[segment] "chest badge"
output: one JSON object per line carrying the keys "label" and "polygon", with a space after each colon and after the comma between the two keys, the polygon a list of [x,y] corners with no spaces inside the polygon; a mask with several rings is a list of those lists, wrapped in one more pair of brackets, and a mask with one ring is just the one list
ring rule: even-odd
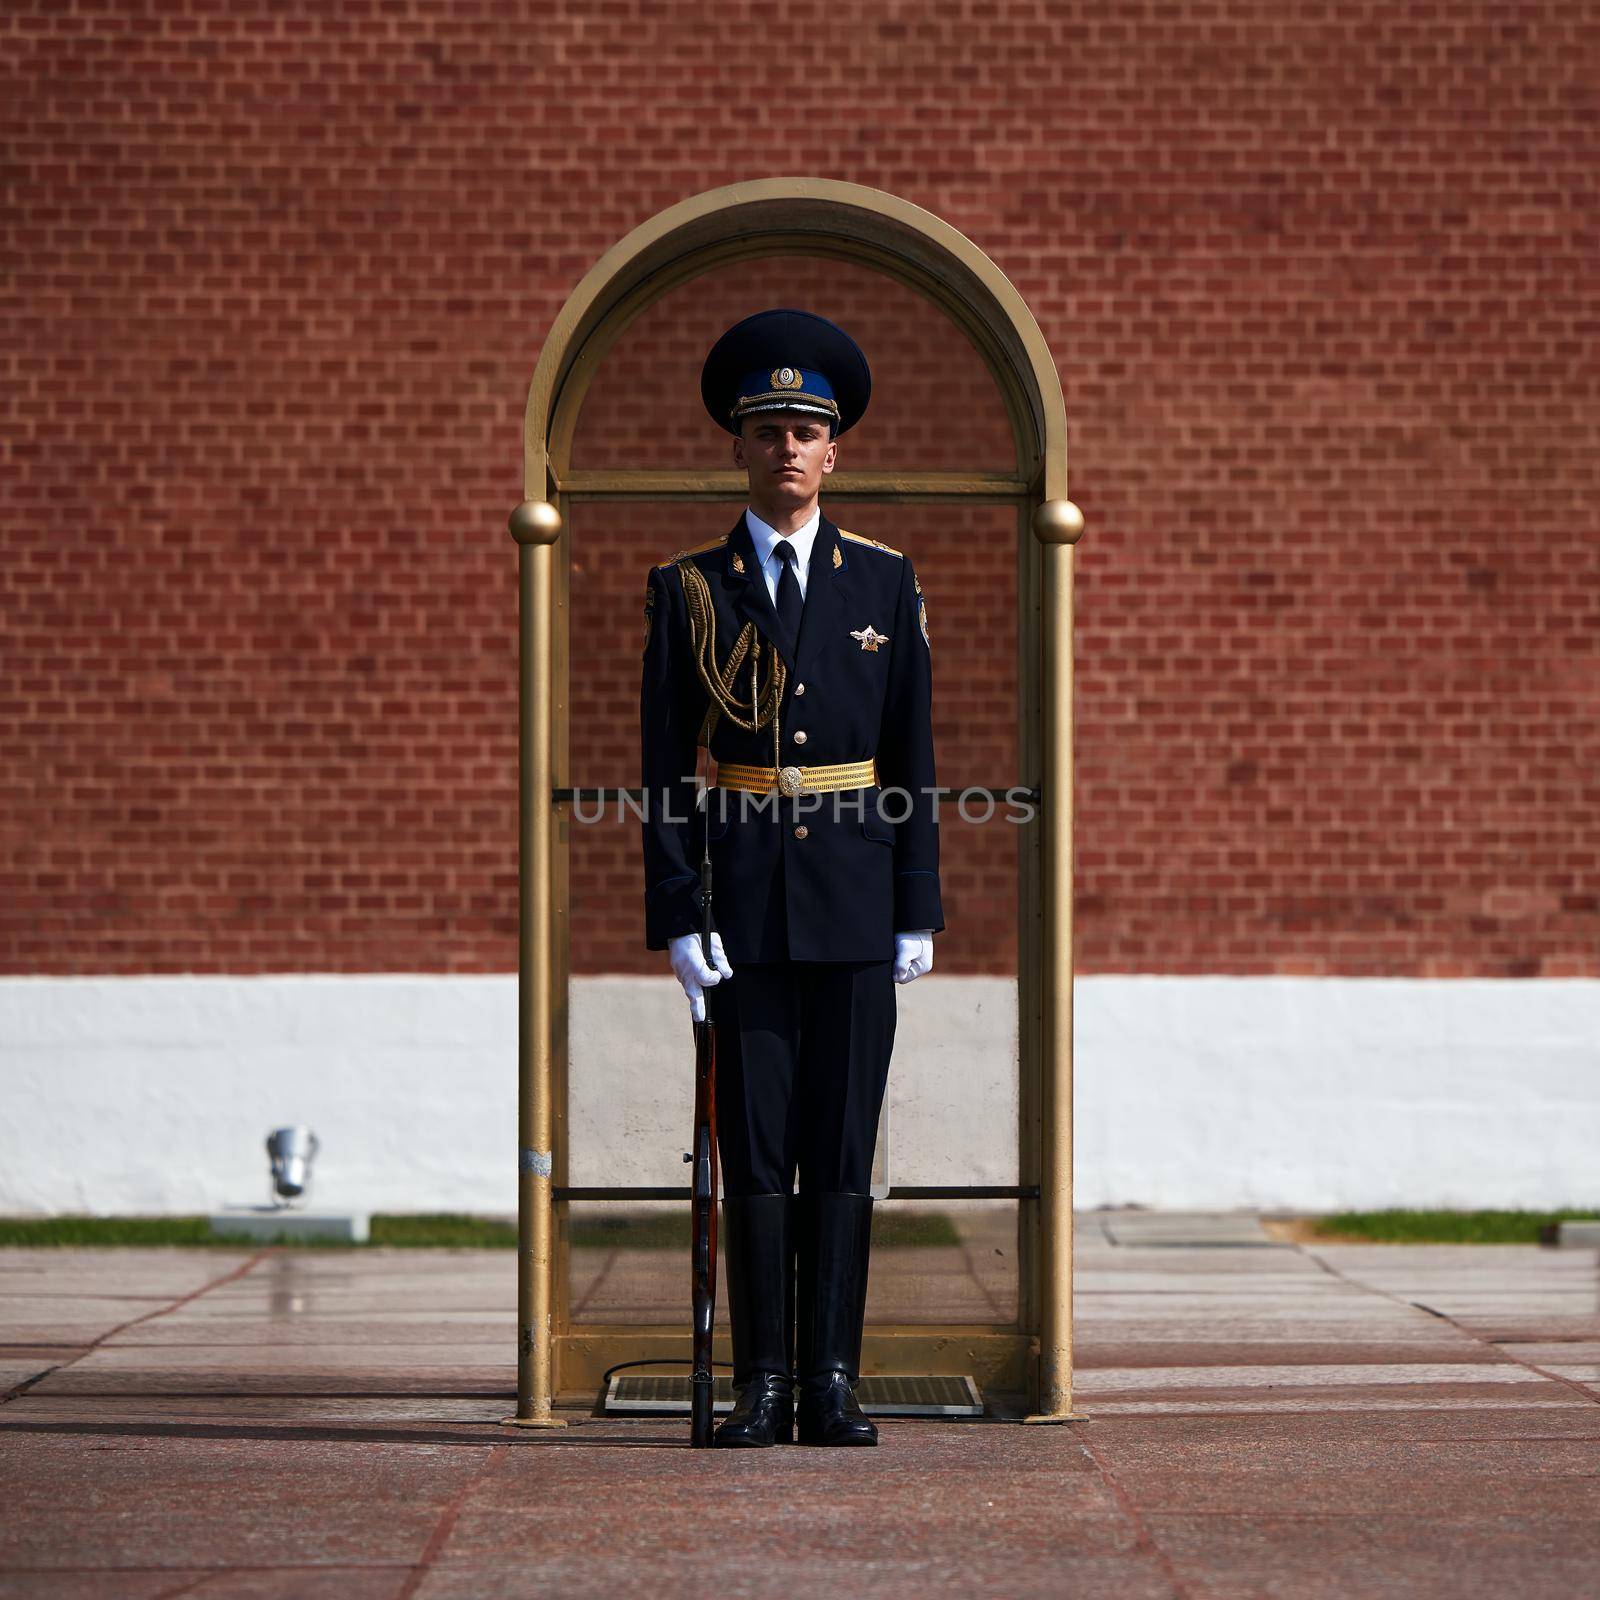
{"label": "chest badge", "polygon": [[888,641],[889,635],[879,633],[869,624],[862,630],[852,630],[850,636],[859,641],[863,651],[876,652],[881,644]]}

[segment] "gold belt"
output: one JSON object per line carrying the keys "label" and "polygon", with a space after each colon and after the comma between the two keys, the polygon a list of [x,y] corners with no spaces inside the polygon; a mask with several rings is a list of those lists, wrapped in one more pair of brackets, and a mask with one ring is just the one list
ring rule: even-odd
{"label": "gold belt", "polygon": [[855,789],[878,785],[878,777],[875,760],[828,765],[771,767],[718,762],[715,786],[730,790],[758,793],[769,793],[775,790],[786,798],[809,792],[818,793]]}

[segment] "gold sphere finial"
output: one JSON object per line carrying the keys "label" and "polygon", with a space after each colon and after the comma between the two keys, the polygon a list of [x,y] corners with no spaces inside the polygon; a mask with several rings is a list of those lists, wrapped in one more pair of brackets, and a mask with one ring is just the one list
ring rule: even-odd
{"label": "gold sphere finial", "polygon": [[1032,526],[1036,538],[1043,544],[1075,544],[1081,536],[1084,528],[1083,512],[1072,501],[1064,499],[1053,499],[1041,503],[1034,512]]}
{"label": "gold sphere finial", "polygon": [[562,526],[562,515],[551,502],[527,500],[518,505],[509,517],[509,529],[514,540],[521,545],[553,544],[559,537]]}

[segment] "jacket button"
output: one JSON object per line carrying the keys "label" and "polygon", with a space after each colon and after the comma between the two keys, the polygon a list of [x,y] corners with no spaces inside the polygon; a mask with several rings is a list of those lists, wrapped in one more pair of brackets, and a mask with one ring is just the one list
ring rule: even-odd
{"label": "jacket button", "polygon": [[807,734],[803,731],[796,731],[792,736],[794,744],[801,745],[807,743]]}
{"label": "jacket button", "polygon": [[803,682],[797,682],[793,691],[796,696],[802,696],[806,691],[806,687]]}
{"label": "jacket button", "polygon": [[795,827],[792,835],[797,839],[802,840],[807,837],[809,831],[806,825],[802,824]]}

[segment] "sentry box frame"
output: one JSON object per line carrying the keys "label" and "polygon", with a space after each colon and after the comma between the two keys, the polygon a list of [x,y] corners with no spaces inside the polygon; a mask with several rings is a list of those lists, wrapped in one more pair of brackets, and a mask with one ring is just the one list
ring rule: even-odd
{"label": "sentry box frame", "polygon": [[[803,255],[853,262],[910,288],[972,343],[994,377],[1015,443],[1014,465],[1004,471],[834,473],[829,493],[840,498],[1013,506],[1017,517],[1020,784],[1038,791],[1038,810],[1019,841],[1019,1178],[1019,1272],[1019,1314],[1015,1325],[868,1325],[863,1347],[864,1372],[975,1372],[986,1386],[1028,1391],[1036,1421],[1065,1421],[1072,1408],[1073,561],[1083,518],[1067,496],[1066,420],[1059,374],[1034,316],[1004,274],[971,240],[929,212],[883,191],[830,180],[783,177],[708,190],[660,212],[613,245],[580,282],[551,326],[530,385],[524,424],[524,497],[509,519],[520,553],[520,787],[518,1395],[515,1424],[559,1426],[551,1405],[556,1392],[595,1388],[605,1368],[628,1357],[680,1357],[688,1348],[687,1293],[682,1327],[572,1325],[566,1312],[560,1220],[573,1195],[565,1186],[566,987],[569,969],[566,852],[572,777],[569,759],[566,508],[583,501],[742,500],[742,473],[573,468],[572,445],[585,396],[606,354],[640,314],[670,291],[728,264],[762,257]],[[914,1193],[916,1198],[995,1196],[1002,1191],[953,1185]]]}

